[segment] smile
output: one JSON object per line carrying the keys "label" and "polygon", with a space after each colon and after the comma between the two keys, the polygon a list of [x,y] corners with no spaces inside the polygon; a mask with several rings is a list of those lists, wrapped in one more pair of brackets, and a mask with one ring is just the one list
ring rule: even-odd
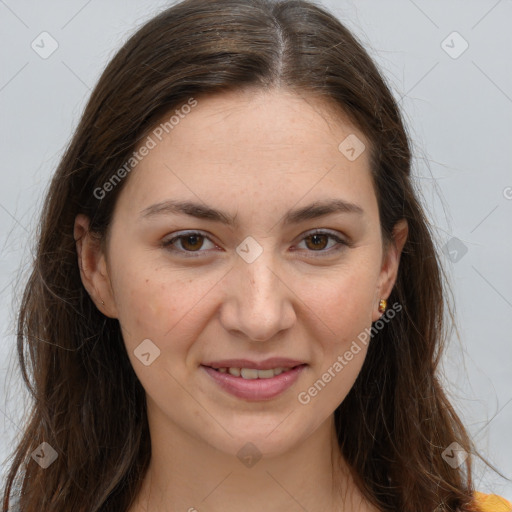
{"label": "smile", "polygon": [[221,373],[228,373],[233,376],[251,380],[252,379],[266,379],[271,378],[285,372],[289,371],[294,368],[285,368],[281,367],[265,370],[261,370],[250,368],[245,368],[231,367],[227,368],[226,367],[222,368],[213,368]]}
{"label": "smile", "polygon": [[203,365],[201,367],[221,389],[236,397],[252,401],[265,400],[269,400],[279,395],[291,387],[297,380],[299,376],[307,365],[301,364],[291,368],[276,367],[263,370],[251,368],[225,367],[215,368]]}

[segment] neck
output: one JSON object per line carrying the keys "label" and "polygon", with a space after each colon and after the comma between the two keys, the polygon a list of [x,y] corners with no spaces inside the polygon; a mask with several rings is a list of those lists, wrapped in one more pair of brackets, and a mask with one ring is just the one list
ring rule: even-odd
{"label": "neck", "polygon": [[294,510],[322,511],[327,512],[360,511],[364,510],[359,492],[356,488],[340,452],[334,428],[333,414],[311,435],[298,446],[287,452],[270,458],[263,457],[255,463],[248,449],[249,457],[243,461],[237,457],[223,452],[199,439],[194,438],[173,425],[159,421],[150,424],[152,452],[151,461],[136,502],[129,512],[167,512],[178,510],[193,512],[222,510],[226,512],[243,510],[247,512]]}

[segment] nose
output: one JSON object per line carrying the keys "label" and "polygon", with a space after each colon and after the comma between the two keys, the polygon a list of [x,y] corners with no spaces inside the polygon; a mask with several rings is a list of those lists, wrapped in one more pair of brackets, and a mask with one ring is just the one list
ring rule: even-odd
{"label": "nose", "polygon": [[293,305],[293,293],[281,266],[277,265],[270,251],[264,251],[253,263],[248,263],[241,258],[237,258],[234,267],[224,281],[225,290],[224,299],[220,313],[220,319],[223,326],[226,330],[253,341],[265,341],[274,339],[279,333],[292,327],[296,320],[296,316]]}

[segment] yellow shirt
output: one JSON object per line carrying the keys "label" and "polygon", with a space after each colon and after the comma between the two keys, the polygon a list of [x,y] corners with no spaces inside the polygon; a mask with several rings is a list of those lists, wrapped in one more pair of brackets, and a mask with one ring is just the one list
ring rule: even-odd
{"label": "yellow shirt", "polygon": [[478,492],[475,492],[475,504],[477,512],[512,512],[512,504],[508,501],[501,497],[494,494],[486,494]]}

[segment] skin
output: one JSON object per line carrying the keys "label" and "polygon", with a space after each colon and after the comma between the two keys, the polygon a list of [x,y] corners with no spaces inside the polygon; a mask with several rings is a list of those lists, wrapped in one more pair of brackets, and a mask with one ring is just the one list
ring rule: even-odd
{"label": "skin", "polygon": [[[374,511],[363,499],[346,468],[334,434],[334,412],[353,385],[366,355],[367,345],[305,406],[296,399],[299,393],[308,389],[350,346],[359,334],[380,318],[379,299],[388,297],[395,282],[400,256],[408,232],[405,220],[396,225],[393,243],[386,247],[381,236],[377,201],[370,174],[368,149],[351,162],[337,148],[349,134],[354,134],[369,148],[366,136],[321,100],[303,97],[281,90],[264,91],[248,90],[201,98],[196,106],[131,172],[116,204],[105,252],[88,232],[88,219],[82,215],[76,217],[75,234],[83,283],[99,309],[108,317],[119,319],[128,355],[146,392],[152,447],[151,463],[141,491],[130,511],[260,511],[263,503],[266,511]],[[239,357],[260,360],[275,356],[297,358],[308,365],[291,388],[269,401],[249,401],[227,394],[199,367],[203,361]],[[143,219],[139,213],[147,207],[168,199],[196,201],[237,216],[238,228],[210,220],[170,213]],[[361,206],[363,213],[336,213],[286,226],[281,223],[287,211],[334,197]],[[248,235],[254,238],[264,251],[253,263],[247,263],[235,250]],[[144,339],[150,339],[160,349],[160,356],[146,367],[133,352]],[[246,467],[235,454],[250,441],[263,457],[252,467]],[[199,230],[207,239],[174,241],[174,252],[161,244],[186,230]],[[333,238],[321,237],[317,247],[308,237],[317,228],[351,242],[340,246]]]}

